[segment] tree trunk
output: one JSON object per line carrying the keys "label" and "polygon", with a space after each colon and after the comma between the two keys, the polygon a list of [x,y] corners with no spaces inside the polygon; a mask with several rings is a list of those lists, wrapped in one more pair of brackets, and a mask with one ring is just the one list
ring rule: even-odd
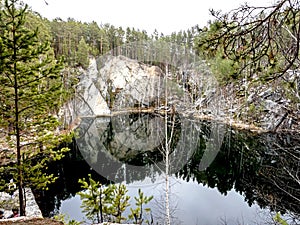
{"label": "tree trunk", "polygon": [[103,223],[103,212],[102,197],[102,187],[100,187],[100,197],[99,195],[100,199],[99,201],[101,202],[99,202],[100,206],[99,204],[100,210],[100,222]]}
{"label": "tree trunk", "polygon": [[[168,113],[166,109],[165,111],[165,122],[164,120],[165,126],[165,199],[166,217],[166,224],[168,225],[172,224],[170,222],[170,211],[169,192],[169,166],[170,168],[169,161],[169,142],[170,144],[168,137]],[[167,82],[168,68],[166,64],[165,87],[165,107],[168,107],[168,103],[167,96],[168,98],[167,87]],[[171,136],[170,139],[172,138]]]}
{"label": "tree trunk", "polygon": [[14,48],[14,53],[13,57],[14,61],[14,66],[13,70],[14,76],[14,91],[15,117],[15,130],[16,140],[17,160],[18,173],[17,180],[18,178],[17,183],[19,194],[19,200],[20,216],[25,216],[25,205],[23,191],[23,179],[22,162],[21,153],[20,132],[20,126],[19,101],[18,85],[17,72],[17,45],[16,41],[15,32],[13,32]]}

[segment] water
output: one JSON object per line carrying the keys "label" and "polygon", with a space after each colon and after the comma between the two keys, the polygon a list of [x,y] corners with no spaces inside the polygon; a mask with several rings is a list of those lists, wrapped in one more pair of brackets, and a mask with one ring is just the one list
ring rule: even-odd
{"label": "water", "polygon": [[300,196],[299,185],[294,177],[298,175],[300,146],[298,134],[277,134],[273,133],[255,134],[244,131],[236,130],[224,125],[207,121],[197,121],[186,118],[179,117],[169,119],[167,133],[164,129],[164,118],[159,115],[147,114],[127,114],[109,118],[83,118],[78,132],[78,136],[73,144],[73,150],[60,162],[51,166],[52,171],[59,176],[57,183],[46,192],[36,192],[37,198],[45,217],[59,212],[68,214],[72,219],[84,220],[84,216],[81,212],[80,200],[76,194],[81,189],[77,179],[86,177],[90,172],[94,179],[98,180],[105,184],[112,182],[126,184],[131,197],[136,196],[138,188],[142,189],[147,196],[154,195],[154,200],[150,203],[155,221],[159,221],[163,210],[158,206],[163,206],[165,178],[164,147],[166,132],[168,137],[173,137],[170,143],[170,185],[171,211],[174,210],[173,224],[263,224],[267,216],[261,216],[261,211],[268,215],[269,209],[282,212],[289,211],[299,216],[300,209],[298,200]]}
{"label": "water", "polygon": [[[195,182],[187,182],[181,179],[174,178],[171,190],[172,194],[172,198],[176,203],[176,214],[175,223],[186,224],[220,224],[225,220],[230,224],[260,224],[265,219],[258,214],[262,211],[261,210],[258,205],[249,206],[244,200],[244,197],[233,190],[229,191],[226,196],[222,195],[216,188],[208,188]],[[141,188],[147,196],[153,195],[155,199],[161,199],[161,193],[162,185],[158,185],[151,182],[148,177],[144,180],[139,182],[135,182],[127,185],[129,192],[127,193],[131,196],[136,196],[139,188]],[[79,196],[74,197],[64,201],[60,209],[60,213],[68,215],[72,218],[81,221],[85,220],[80,207],[81,201]],[[152,209],[154,214],[159,212],[155,202],[149,205]],[[162,178],[159,182],[160,183],[164,182]],[[131,205],[135,205],[133,201]],[[173,208],[175,207],[173,203]]]}

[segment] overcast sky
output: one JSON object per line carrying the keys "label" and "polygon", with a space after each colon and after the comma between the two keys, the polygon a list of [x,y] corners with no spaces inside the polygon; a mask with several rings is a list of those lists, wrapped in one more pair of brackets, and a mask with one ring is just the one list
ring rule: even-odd
{"label": "overcast sky", "polygon": [[[59,17],[65,20],[70,17],[83,22],[88,22],[95,21],[99,24],[109,23],[115,26],[130,27],[138,28],[141,30],[145,30],[149,33],[153,32],[156,27],[160,33],[169,34],[174,31],[178,31],[187,29],[197,24],[203,27],[211,17],[209,15],[209,9],[211,8],[225,12],[235,8],[243,4],[246,0],[153,0],[148,1],[142,0],[46,0],[48,6],[44,0],[24,0],[33,10],[38,12],[43,16],[52,19]],[[247,0],[252,5],[260,5],[276,1],[274,0]]]}

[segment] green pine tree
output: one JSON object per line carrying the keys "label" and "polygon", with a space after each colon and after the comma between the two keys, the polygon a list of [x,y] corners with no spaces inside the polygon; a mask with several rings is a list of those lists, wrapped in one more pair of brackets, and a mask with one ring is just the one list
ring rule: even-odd
{"label": "green pine tree", "polygon": [[[124,184],[114,185],[116,184],[111,184],[107,186],[104,186],[99,182],[92,179],[91,174],[88,174],[88,182],[83,178],[78,181],[81,185],[82,191],[78,193],[82,201],[81,207],[83,211],[88,219],[98,223],[108,222],[108,221],[120,223],[127,219],[123,216],[122,216],[126,209],[130,206],[129,202],[130,198],[127,194],[128,191],[126,186]],[[137,209],[131,209],[131,214],[129,215],[129,219],[134,220],[138,224],[142,224],[143,221],[149,224],[149,220],[145,220],[144,212],[148,213],[151,211],[150,208],[144,208],[144,205],[148,204],[153,198],[153,196],[147,197],[139,188],[138,192],[139,196],[135,198]]]}
{"label": "green pine tree", "polygon": [[[128,218],[135,221],[135,224],[142,224],[144,221],[144,212],[149,213],[150,213],[151,209],[149,208],[144,208],[144,205],[148,204],[153,198],[153,196],[148,197],[144,195],[140,188],[138,191],[138,197],[134,197],[136,204],[135,202],[137,208],[133,209],[134,208],[130,208],[131,213]],[[149,222],[147,219],[146,223],[149,224]]]}
{"label": "green pine tree", "polygon": [[79,61],[77,61],[79,65],[83,67],[85,70],[89,65],[89,47],[86,43],[83,37],[82,37],[79,43],[77,53],[77,60]]}
{"label": "green pine tree", "polygon": [[127,194],[128,191],[125,185],[124,184],[120,184],[118,185],[112,185],[114,186],[113,190],[114,189],[112,201],[111,203],[114,210],[112,213],[116,220],[115,222],[120,223],[124,220],[126,219],[126,218],[122,216],[122,215],[128,206],[130,206],[129,202],[130,198]]}
{"label": "green pine tree", "polygon": [[89,179],[87,182],[84,178],[77,181],[81,184],[81,188],[85,189],[84,190],[84,191],[78,193],[78,194],[82,200],[82,203],[81,208],[84,210],[81,212],[85,213],[86,217],[94,222],[96,221],[98,223],[103,222],[103,210],[102,206],[104,197],[103,195],[103,191],[101,183],[96,181],[92,179],[91,174],[89,174]]}
{"label": "green pine tree", "polygon": [[82,185],[80,186],[85,190],[78,193],[82,201],[81,209],[82,208],[82,212],[85,213],[86,217],[94,222],[101,223],[108,219],[113,211],[111,204],[113,196],[112,196],[115,186],[111,185],[107,186],[108,187],[103,186],[100,182],[94,180],[89,173],[87,182],[85,178],[81,179],[80,178],[78,182]]}
{"label": "green pine tree", "polygon": [[34,186],[38,188],[46,188],[49,183],[54,182],[56,178],[51,174],[47,174],[46,169],[47,163],[52,160],[57,160],[63,157],[64,153],[68,149],[62,148],[56,151],[52,150],[58,147],[60,143],[65,142],[68,135],[62,135],[56,130],[59,124],[57,119],[53,115],[56,110],[61,106],[61,101],[60,97],[63,91],[60,73],[62,67],[62,63],[56,61],[51,53],[49,42],[41,43],[38,37],[39,33],[37,29],[33,30],[26,27],[26,19],[27,5],[22,5],[21,0],[5,0],[1,8],[0,15],[0,96],[1,106],[0,127],[4,134],[1,138],[1,145],[9,149],[13,150],[12,161],[16,161],[16,165],[10,167],[0,168],[0,174],[4,173],[13,177],[17,184],[19,192],[20,215],[25,215],[25,204],[23,192],[25,186]]}

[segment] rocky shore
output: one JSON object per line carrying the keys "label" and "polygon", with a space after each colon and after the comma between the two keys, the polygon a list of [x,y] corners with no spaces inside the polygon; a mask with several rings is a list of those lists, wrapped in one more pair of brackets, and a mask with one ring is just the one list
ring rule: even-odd
{"label": "rocky shore", "polygon": [[[25,188],[26,204],[26,217],[18,217],[11,219],[4,219],[0,222],[12,220],[14,221],[19,220],[23,220],[35,218],[43,218],[41,211],[35,200],[35,198],[30,188]],[[9,194],[4,192],[0,192],[0,207],[4,212],[4,218],[8,218],[12,213],[12,208],[18,208],[18,191],[16,191],[11,195]]]}

